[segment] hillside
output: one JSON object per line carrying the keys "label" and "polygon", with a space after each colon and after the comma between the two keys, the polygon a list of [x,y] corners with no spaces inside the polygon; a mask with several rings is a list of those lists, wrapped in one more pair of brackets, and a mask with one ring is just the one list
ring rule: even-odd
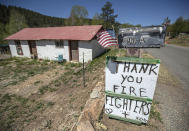
{"label": "hillside", "polygon": [[2,40],[9,35],[14,33],[26,27],[39,27],[56,26],[64,26],[65,24],[66,19],[64,18],[60,18],[43,15],[39,13],[26,9],[18,7],[12,6],[8,6],[2,5],[0,4],[0,41],[0,45],[1,43],[5,43],[7,42]]}
{"label": "hillside", "polygon": [[[47,16],[34,11],[29,10],[24,8],[13,6],[7,6],[0,4],[0,44],[3,44],[8,42],[4,40],[3,39],[12,34],[17,32],[22,29],[26,27],[46,27],[61,26],[80,25],[97,25],[99,24],[106,25],[106,21],[105,23],[102,19],[94,17],[93,19],[85,17],[86,18],[74,18],[76,19],[72,21],[72,19],[70,18],[62,18]],[[115,32],[119,32],[118,31],[119,26],[121,28],[141,26],[142,25],[133,25],[128,23],[124,23],[122,24],[117,21],[114,24]],[[72,22],[75,21],[75,23]]]}

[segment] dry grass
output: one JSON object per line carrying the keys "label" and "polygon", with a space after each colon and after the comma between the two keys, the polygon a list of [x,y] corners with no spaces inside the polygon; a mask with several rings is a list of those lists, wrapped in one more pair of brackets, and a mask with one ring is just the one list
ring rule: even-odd
{"label": "dry grass", "polygon": [[189,47],[189,35],[185,35],[183,36],[179,36],[175,38],[169,39],[167,39],[168,44],[175,44],[176,45]]}
{"label": "dry grass", "polygon": [[[0,116],[1,128],[3,130],[10,130],[14,129],[25,130],[31,130],[35,128],[40,129],[50,128],[52,130],[67,130],[71,129],[77,120],[79,115],[88,99],[90,94],[92,90],[95,86],[98,81],[105,80],[101,77],[104,75],[105,59],[107,55],[117,55],[119,51],[118,49],[113,49],[100,56],[92,61],[85,64],[86,69],[85,70],[86,85],[87,86],[83,87],[82,67],[82,63],[66,63],[62,65],[58,65],[57,63],[46,61],[41,61],[22,58],[13,58],[5,60],[0,62],[0,72],[2,72],[1,77],[2,80],[10,81],[6,83],[0,83],[4,88],[0,88],[0,93],[3,94],[0,98],[3,102],[0,103],[0,112]],[[52,68],[61,67],[56,69],[62,69],[65,71],[53,71],[51,72],[59,77],[49,79],[49,82],[44,82],[40,79],[33,80],[33,85],[27,87],[26,80],[30,80],[39,74],[41,76],[52,69]],[[26,85],[26,87],[22,87],[21,90],[16,90],[10,94],[4,94],[4,91],[11,89],[13,82],[15,86],[20,85]],[[26,89],[28,92],[31,91],[31,94],[26,97],[23,95],[19,96],[14,93],[18,93]],[[45,120],[49,121],[45,127],[41,128],[41,121]],[[24,80],[19,78],[25,76],[26,76]],[[35,87],[37,92],[32,92]]]}
{"label": "dry grass", "polygon": [[31,121],[36,119],[37,117],[36,113],[39,113],[44,111],[48,106],[52,106],[52,104],[48,103],[40,102],[36,102],[38,101],[28,99],[20,96],[14,95],[7,94],[3,95],[0,95],[0,117],[1,115],[0,122],[0,130],[13,130],[17,129],[21,130],[22,129],[24,125],[26,125]]}
{"label": "dry grass", "polygon": [[0,88],[2,88],[11,85],[15,85],[20,82],[22,82],[31,77],[37,74],[40,74],[52,68],[56,63],[44,60],[43,61],[30,59],[26,58],[20,58],[14,57],[12,58],[0,60]]}

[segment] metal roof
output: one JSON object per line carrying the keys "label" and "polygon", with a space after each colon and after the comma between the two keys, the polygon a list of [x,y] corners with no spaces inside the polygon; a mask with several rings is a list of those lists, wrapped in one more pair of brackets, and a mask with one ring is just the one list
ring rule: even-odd
{"label": "metal roof", "polygon": [[4,39],[7,40],[46,40],[51,40],[55,39],[60,40],[91,40],[102,27],[102,25],[87,25],[85,26],[71,26],[57,27],[53,27],[35,28],[25,28],[14,34]]}

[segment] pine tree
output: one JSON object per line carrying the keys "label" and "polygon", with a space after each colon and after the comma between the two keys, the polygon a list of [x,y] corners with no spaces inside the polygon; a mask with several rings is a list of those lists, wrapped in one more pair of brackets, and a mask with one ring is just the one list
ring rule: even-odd
{"label": "pine tree", "polygon": [[112,8],[112,4],[110,2],[106,2],[106,4],[102,7],[102,11],[101,18],[102,18],[104,22],[103,27],[106,29],[112,28],[112,25],[116,24],[115,23],[115,19],[116,19],[118,15],[114,15],[114,9]]}

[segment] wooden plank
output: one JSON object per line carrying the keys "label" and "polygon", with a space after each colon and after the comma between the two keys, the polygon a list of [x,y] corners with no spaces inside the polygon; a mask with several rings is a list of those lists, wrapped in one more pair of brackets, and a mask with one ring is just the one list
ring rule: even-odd
{"label": "wooden plank", "polygon": [[138,48],[126,48],[127,53],[126,54],[127,57],[136,57],[140,58],[141,54],[140,56],[140,50],[142,49]]}

